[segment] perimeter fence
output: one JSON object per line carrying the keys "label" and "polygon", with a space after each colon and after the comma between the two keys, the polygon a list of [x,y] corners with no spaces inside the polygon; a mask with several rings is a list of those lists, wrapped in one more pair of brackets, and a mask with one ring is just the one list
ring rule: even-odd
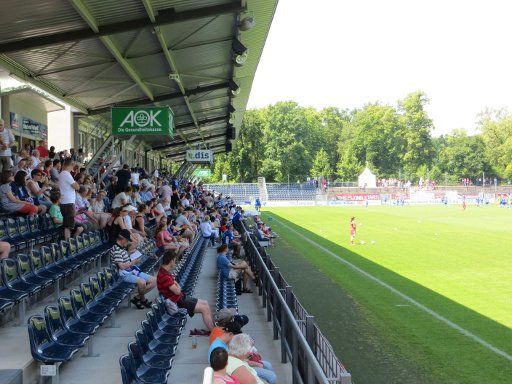
{"label": "perimeter fence", "polygon": [[267,321],[273,323],[273,339],[281,341],[281,359],[282,363],[292,362],[292,384],[351,384],[352,380],[350,375],[336,355],[331,345],[316,323],[314,317],[308,314],[279,270],[265,250],[256,239],[249,226],[242,223],[238,228],[242,234],[243,244],[246,256],[255,270],[258,274],[258,292],[262,299],[262,305],[266,310]]}

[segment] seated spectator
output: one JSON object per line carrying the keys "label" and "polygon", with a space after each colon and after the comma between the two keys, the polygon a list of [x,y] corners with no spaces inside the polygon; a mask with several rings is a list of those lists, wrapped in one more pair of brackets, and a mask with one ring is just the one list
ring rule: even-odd
{"label": "seated spectator", "polygon": [[263,384],[268,383],[259,377],[257,373],[247,362],[248,359],[252,352],[252,344],[250,336],[242,333],[243,334],[234,335],[228,345],[228,365],[226,371],[227,373],[238,380],[240,384],[248,384],[250,383]]}
{"label": "seated spectator", "polygon": [[112,208],[118,208],[130,203],[129,197],[128,197],[131,192],[132,192],[132,188],[128,185],[123,192],[119,192],[115,197],[112,202]]}
{"label": "seated spectator", "polygon": [[88,200],[89,191],[86,187],[82,185],[76,192],[75,203],[75,222],[76,222],[85,228],[86,231],[89,231],[100,226],[92,211],[90,208],[90,204]]}
{"label": "seated spectator", "polygon": [[140,204],[138,207],[134,222],[133,227],[136,230],[145,238],[147,239],[148,235],[146,232],[145,227],[146,215],[148,214],[149,210],[149,209],[146,204]]}
{"label": "seated spectator", "polygon": [[125,228],[131,233],[133,242],[132,245],[134,249],[138,247],[143,241],[142,236],[138,233],[139,232],[132,227],[135,221],[135,215],[137,211],[131,204],[127,204],[122,208],[122,212],[128,212],[128,214],[123,217]]}
{"label": "seated spectator", "polygon": [[223,334],[223,330],[229,323],[236,322],[241,328],[246,325],[250,321],[246,315],[240,315],[236,314],[236,310],[233,308],[222,308],[215,314],[214,319],[216,325],[210,334],[209,341],[210,345],[217,337],[219,337]]}
{"label": "seated spectator", "polygon": [[236,262],[230,260],[227,255],[228,249],[227,245],[222,245],[217,248],[218,255],[217,258],[217,266],[221,274],[222,278],[227,279],[232,279],[237,280],[242,277],[243,281],[243,285],[244,287],[242,291],[244,293],[252,293],[252,290],[248,288],[249,284],[248,285],[249,278],[255,281],[255,276],[252,271],[249,265],[244,261],[240,260]]}
{"label": "seated spectator", "polygon": [[31,169],[33,169],[37,168],[40,162],[41,162],[40,153],[37,149],[34,149],[32,152],[31,160],[32,159]]}
{"label": "seated spectator", "polygon": [[12,194],[20,200],[31,204],[37,206],[37,214],[45,214],[47,209],[46,206],[40,205],[38,201],[36,201],[30,196],[28,191],[26,188],[26,175],[27,175],[25,171],[18,171],[14,177],[14,181],[11,184]]}
{"label": "seated spectator", "polygon": [[48,158],[52,160],[55,159],[56,155],[55,148],[54,146],[50,146],[50,148],[48,154]]}
{"label": "seated spectator", "polygon": [[232,338],[236,335],[242,333],[241,328],[239,324],[234,322],[231,322],[222,327],[221,330],[210,344],[208,355],[208,360],[210,360],[212,351],[216,349],[216,348],[220,348],[224,349],[228,352],[228,345]]}
{"label": "seated spectator", "polygon": [[10,213],[16,213],[32,215],[36,215],[39,209],[34,205],[27,202],[21,200],[14,195],[10,184],[14,179],[10,170],[4,170],[1,175],[0,182],[0,208],[4,211]]}
{"label": "seated spectator", "polygon": [[37,205],[45,205],[48,209],[51,205],[51,203],[45,194],[52,188],[48,184],[48,179],[45,173],[37,169],[33,169],[31,173],[31,180],[26,182],[26,186],[36,206]]}
{"label": "seated spectator", "polygon": [[106,196],[106,191],[102,190],[97,193],[96,198],[91,200],[90,206],[94,217],[99,224],[100,229],[104,229],[110,218],[111,214],[107,213],[105,207],[104,200]]}
{"label": "seated spectator", "polygon": [[270,362],[263,359],[254,346],[254,339],[251,338],[251,343],[252,347],[251,349],[251,353],[248,357],[247,361],[248,365],[252,367],[256,372],[261,379],[270,384],[275,384],[277,380],[277,377],[273,370],[273,368]]}
{"label": "seated spectator", "polygon": [[210,360],[209,362],[211,367],[214,371],[213,380],[213,384],[239,384],[238,380],[227,374],[226,370],[228,361],[228,354],[227,350],[221,347],[216,347],[210,354]]}
{"label": "seated spectator", "polygon": [[191,242],[195,236],[193,226],[188,219],[189,212],[187,211],[181,211],[176,219],[176,225],[182,232],[181,231],[181,236],[188,239]]}
{"label": "seated spectator", "polygon": [[141,257],[132,260],[127,250],[132,240],[130,232],[123,228],[118,234],[115,242],[110,251],[110,258],[112,263],[118,269],[121,280],[127,282],[136,284],[138,289],[138,296],[135,296],[131,301],[138,309],[151,308],[151,302],[145,298],[145,294],[147,293],[156,286],[156,278],[141,271],[135,266],[141,261]]}
{"label": "seated spectator", "polygon": [[132,187],[138,187],[139,185],[139,183],[140,173],[139,173],[137,168],[132,168],[131,171],[131,179],[130,179]]}
{"label": "seated spectator", "polygon": [[51,177],[51,170],[53,167],[53,161],[49,159],[47,159],[44,163],[43,167],[43,171],[49,181]]}
{"label": "seated spectator", "polygon": [[147,185],[142,185],[142,188],[139,193],[139,196],[142,203],[146,203],[150,201],[150,200],[154,198],[153,194]]}
{"label": "seated spectator", "polygon": [[148,206],[149,210],[148,217],[149,221],[155,222],[159,222],[160,220],[163,216],[163,214],[155,208],[157,203],[157,199],[153,198],[148,202]]}
{"label": "seated spectator", "polygon": [[228,225],[226,230],[223,234],[222,239],[222,243],[226,245],[227,245],[230,250],[233,250],[233,257],[239,257],[240,255],[241,248],[241,244],[240,240],[238,236],[238,232],[234,230],[233,225]]}
{"label": "seated spectator", "polygon": [[128,195],[128,199],[130,204],[136,208],[139,204],[143,204],[142,203],[139,193],[139,189],[138,186],[132,186],[131,191]]}
{"label": "seated spectator", "polygon": [[0,241],[0,260],[9,257],[11,246],[8,242],[4,241]]}
{"label": "seated spectator", "polygon": [[126,192],[127,187],[129,187],[131,178],[131,173],[128,164],[124,164],[122,168],[116,172],[117,182],[117,188],[116,193]]}
{"label": "seated spectator", "polygon": [[126,229],[124,221],[124,216],[128,213],[127,211],[123,212],[123,207],[113,209],[112,215],[107,224],[105,228],[110,242],[114,244],[118,236],[118,235],[122,229]]}
{"label": "seated spectator", "polygon": [[212,247],[216,245],[215,244],[216,237],[214,232],[210,221],[210,218],[207,214],[203,220],[203,221],[200,225],[201,232],[204,239],[208,239],[210,242]]}
{"label": "seated spectator", "polygon": [[41,158],[47,158],[49,154],[49,152],[47,148],[47,144],[44,139],[39,141],[39,146],[36,147],[36,151],[37,149]]}
{"label": "seated spectator", "polygon": [[201,334],[208,334],[214,327],[211,310],[207,300],[199,299],[192,297],[187,297],[182,293],[180,285],[175,279],[171,272],[172,269],[176,267],[177,253],[171,250],[165,250],[162,260],[162,264],[157,275],[157,285],[159,293],[163,295],[166,298],[176,303],[179,308],[183,308],[187,310],[189,316],[193,317],[195,313],[201,313],[204,323],[208,330],[208,331]]}

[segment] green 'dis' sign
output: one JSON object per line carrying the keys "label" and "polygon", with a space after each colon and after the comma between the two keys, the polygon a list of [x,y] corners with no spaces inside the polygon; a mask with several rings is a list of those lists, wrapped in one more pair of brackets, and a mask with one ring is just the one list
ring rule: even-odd
{"label": "green 'dis' sign", "polygon": [[168,107],[141,108],[135,107],[114,107],[112,110],[112,134],[117,135],[158,135],[173,136],[173,115],[172,110]]}

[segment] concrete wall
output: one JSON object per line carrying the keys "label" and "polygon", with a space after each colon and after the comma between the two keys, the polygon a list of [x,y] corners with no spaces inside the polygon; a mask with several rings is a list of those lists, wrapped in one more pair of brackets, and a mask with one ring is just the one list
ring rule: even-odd
{"label": "concrete wall", "polygon": [[69,149],[73,147],[72,120],[72,114],[68,106],[65,110],[48,113],[48,147],[55,146],[57,152],[65,149]]}

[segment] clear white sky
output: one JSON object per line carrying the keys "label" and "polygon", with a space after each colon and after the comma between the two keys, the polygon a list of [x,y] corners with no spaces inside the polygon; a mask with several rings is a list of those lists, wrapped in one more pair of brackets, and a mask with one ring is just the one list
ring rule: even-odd
{"label": "clear white sky", "polygon": [[248,108],[262,107],[277,101],[294,100],[300,104],[320,109],[327,106],[346,108],[361,107],[364,103],[378,101],[392,104],[414,90],[424,90],[430,99],[429,114],[433,118],[437,135],[448,132],[455,128],[466,128],[470,133],[474,131],[478,114],[487,107],[499,108],[512,106],[512,1],[499,0],[280,0],[254,82]]}

